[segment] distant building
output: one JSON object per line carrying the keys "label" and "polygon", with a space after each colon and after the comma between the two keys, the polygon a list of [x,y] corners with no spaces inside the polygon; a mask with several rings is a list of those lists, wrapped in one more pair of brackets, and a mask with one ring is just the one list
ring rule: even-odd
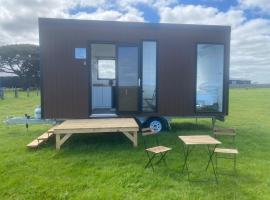
{"label": "distant building", "polygon": [[251,85],[251,80],[243,79],[230,79],[229,82],[230,85]]}

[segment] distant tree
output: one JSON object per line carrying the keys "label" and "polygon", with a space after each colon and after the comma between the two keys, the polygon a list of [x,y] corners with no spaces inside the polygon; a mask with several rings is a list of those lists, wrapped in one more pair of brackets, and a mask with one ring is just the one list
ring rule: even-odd
{"label": "distant tree", "polygon": [[18,76],[21,83],[24,87],[24,88],[31,87],[38,87],[39,85],[40,70],[39,63],[39,48],[37,45],[25,44],[20,44],[16,45],[12,45],[0,46],[0,72],[3,72],[17,75]]}

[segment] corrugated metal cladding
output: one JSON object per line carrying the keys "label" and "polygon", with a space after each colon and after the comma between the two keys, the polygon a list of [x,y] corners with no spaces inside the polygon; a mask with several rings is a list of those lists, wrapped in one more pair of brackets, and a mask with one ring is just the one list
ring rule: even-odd
{"label": "corrugated metal cladding", "polygon": [[90,79],[89,75],[90,71],[89,65],[85,65],[83,60],[78,60],[74,58],[74,49],[77,47],[83,47],[88,48],[91,41],[97,41],[121,43],[136,43],[141,45],[142,40],[156,40],[158,45],[157,52],[157,92],[158,112],[153,114],[140,114],[144,115],[190,116],[195,114],[195,90],[196,68],[196,47],[197,43],[220,43],[225,45],[225,80],[224,101],[225,109],[223,114],[227,114],[228,96],[228,86],[230,39],[230,27],[226,26],[181,25],[171,24],[161,24],[99,21],[52,19],[41,18],[39,21],[39,28],[41,56],[42,92],[42,109],[44,118],[89,118]]}

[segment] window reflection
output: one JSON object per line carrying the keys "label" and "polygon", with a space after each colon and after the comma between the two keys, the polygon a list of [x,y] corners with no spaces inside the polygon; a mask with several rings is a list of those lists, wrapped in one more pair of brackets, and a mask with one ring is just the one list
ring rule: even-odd
{"label": "window reflection", "polygon": [[138,87],[138,47],[119,47],[118,52],[118,73],[119,77],[118,78],[118,82],[119,86],[134,86]]}
{"label": "window reflection", "polygon": [[119,46],[118,49],[118,58],[117,62],[118,64],[117,68],[118,74],[118,95],[118,111],[121,112],[136,112],[138,111],[138,107],[139,83],[138,85],[139,77],[139,56],[138,47],[136,46]]}
{"label": "window reflection", "polygon": [[109,59],[105,60],[107,59],[104,59],[100,60],[102,59],[98,60],[98,79],[115,79],[115,60]]}
{"label": "window reflection", "polygon": [[154,41],[144,41],[143,44],[143,67],[142,65],[143,71],[142,84],[143,96],[142,94],[143,102],[143,111],[150,112],[152,112],[156,110],[156,42]]}
{"label": "window reflection", "polygon": [[223,79],[224,57],[224,45],[214,44],[199,44],[197,47],[197,74],[196,97],[196,112],[222,112],[223,96]]}

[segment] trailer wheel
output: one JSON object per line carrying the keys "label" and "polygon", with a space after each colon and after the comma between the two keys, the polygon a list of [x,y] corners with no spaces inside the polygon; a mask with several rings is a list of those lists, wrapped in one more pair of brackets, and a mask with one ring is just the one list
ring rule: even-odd
{"label": "trailer wheel", "polygon": [[162,131],[163,130],[165,130],[166,126],[165,122],[166,123],[165,121],[164,123],[164,119],[156,117],[155,118],[151,118],[147,119],[147,121],[145,123],[145,127],[149,127],[150,128],[156,133],[158,133]]}

